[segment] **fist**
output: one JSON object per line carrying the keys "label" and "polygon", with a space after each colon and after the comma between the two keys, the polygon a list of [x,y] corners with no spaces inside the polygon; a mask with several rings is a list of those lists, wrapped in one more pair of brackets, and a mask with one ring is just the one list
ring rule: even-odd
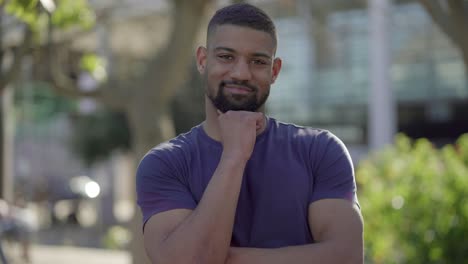
{"label": "fist", "polygon": [[232,158],[240,159],[242,161],[247,161],[251,155],[255,144],[257,133],[263,126],[265,120],[263,113],[243,111],[229,111],[225,113],[218,112],[218,125],[219,123],[221,141],[223,145],[223,155],[227,155]]}

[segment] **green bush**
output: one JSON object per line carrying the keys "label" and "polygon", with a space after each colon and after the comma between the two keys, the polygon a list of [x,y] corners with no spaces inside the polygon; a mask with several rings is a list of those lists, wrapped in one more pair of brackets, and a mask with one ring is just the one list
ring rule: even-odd
{"label": "green bush", "polygon": [[468,257],[468,133],[458,139],[455,145],[448,145],[440,149],[436,148],[426,139],[421,139],[414,141],[403,135],[397,135],[395,145],[374,154],[359,164],[356,171],[356,177],[360,191],[359,196],[365,223],[365,241],[366,263],[467,263]]}
{"label": "green bush", "polygon": [[115,226],[110,227],[106,233],[106,234],[103,239],[103,241],[105,248],[110,249],[115,249],[122,250],[127,248],[130,242],[131,238],[131,234],[129,230],[122,226],[117,225],[113,225]]}

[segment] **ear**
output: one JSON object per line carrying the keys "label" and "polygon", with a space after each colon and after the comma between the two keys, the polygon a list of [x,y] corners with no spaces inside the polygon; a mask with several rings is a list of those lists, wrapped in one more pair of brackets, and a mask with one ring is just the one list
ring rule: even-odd
{"label": "ear", "polygon": [[196,57],[197,63],[197,67],[200,74],[204,74],[206,66],[207,53],[207,49],[205,47],[201,46],[199,48],[198,46]]}
{"label": "ear", "polygon": [[276,80],[281,70],[282,66],[282,60],[279,58],[275,58],[273,62],[272,75],[272,79],[271,83],[273,84]]}

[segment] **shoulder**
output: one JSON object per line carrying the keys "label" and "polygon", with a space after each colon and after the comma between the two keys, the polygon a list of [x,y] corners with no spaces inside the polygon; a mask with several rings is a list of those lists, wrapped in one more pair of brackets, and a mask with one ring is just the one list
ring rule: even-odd
{"label": "shoulder", "polygon": [[158,157],[163,159],[166,158],[172,158],[183,155],[187,152],[189,152],[195,143],[198,131],[198,127],[194,127],[189,131],[185,133],[180,134],[177,136],[167,141],[161,143],[156,146],[149,151],[143,158],[143,160],[148,157],[151,158]]}
{"label": "shoulder", "polygon": [[290,123],[282,122],[272,119],[270,124],[275,138],[278,140],[285,140],[295,148],[302,150],[302,153],[306,153],[309,158],[315,163],[319,163],[324,160],[331,160],[338,157],[344,157],[350,160],[349,153],[344,143],[333,133],[325,129],[303,126]]}
{"label": "shoulder", "polygon": [[278,121],[278,120],[271,118],[271,123],[272,129],[276,137],[286,138],[290,140],[297,140],[302,142],[300,143],[308,143],[316,145],[321,147],[325,146],[329,144],[342,144],[341,140],[337,137],[331,132],[324,129],[298,125],[296,124]]}
{"label": "shoulder", "polygon": [[190,153],[194,146],[194,143],[197,132],[197,127],[196,127],[186,133],[181,134],[174,138],[159,144],[147,152],[143,157],[139,163],[137,171],[137,175],[145,174],[145,171],[149,170],[154,171],[158,169],[164,169],[168,170],[175,169],[180,169],[186,162],[186,160],[190,158]]}

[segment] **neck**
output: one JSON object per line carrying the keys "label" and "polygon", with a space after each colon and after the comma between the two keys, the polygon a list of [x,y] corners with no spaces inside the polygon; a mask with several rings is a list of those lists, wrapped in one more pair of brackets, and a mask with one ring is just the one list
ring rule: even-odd
{"label": "neck", "polygon": [[[221,141],[220,131],[219,127],[218,118],[218,111],[211,101],[206,95],[205,98],[205,113],[206,117],[205,120],[202,125],[205,132],[208,136],[217,141]],[[265,117],[262,125],[258,131],[257,130],[257,135],[261,134],[266,128],[267,121]],[[260,112],[264,113],[264,107],[262,106],[259,110],[258,112]]]}

